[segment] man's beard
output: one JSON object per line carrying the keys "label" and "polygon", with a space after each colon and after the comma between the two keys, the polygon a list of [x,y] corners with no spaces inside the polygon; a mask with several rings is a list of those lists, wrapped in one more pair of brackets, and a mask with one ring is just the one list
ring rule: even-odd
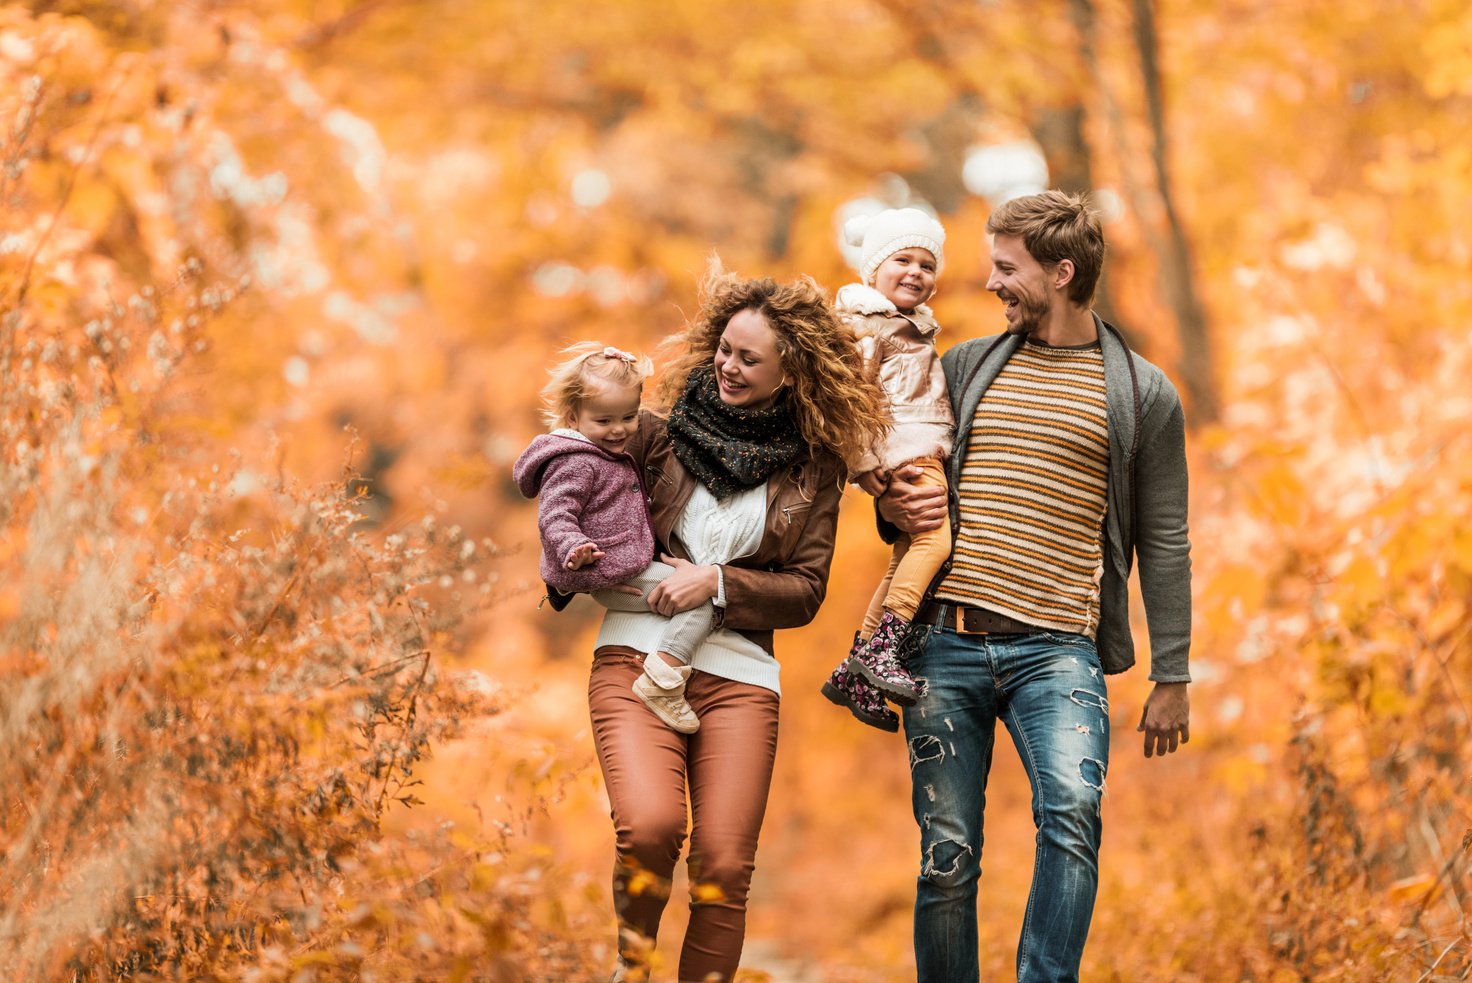
{"label": "man's beard", "polygon": [[1019,335],[1028,335],[1037,330],[1050,310],[1050,304],[1049,300],[1034,301],[1024,296],[1018,296],[1018,318],[1015,323],[1009,322],[1006,330],[1008,334]]}

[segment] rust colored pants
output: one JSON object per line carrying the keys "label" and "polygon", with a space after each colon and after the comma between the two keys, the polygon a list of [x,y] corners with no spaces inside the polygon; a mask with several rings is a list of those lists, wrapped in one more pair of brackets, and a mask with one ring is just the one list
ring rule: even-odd
{"label": "rust colored pants", "polygon": [[691,914],[680,957],[679,981],[732,980],[738,967],[744,939],[746,900],[771,779],[777,741],[779,696],[767,689],[695,671],[689,679],[685,696],[702,723],[695,735],[682,735],[665,726],[632,692],[632,683],[643,671],[643,654],[621,646],[607,646],[596,651],[589,684],[589,704],[595,744],[610,801],[616,839],[613,895],[619,926],[619,954],[630,967],[647,966],[686,833],[687,784],[692,823],[688,864]]}

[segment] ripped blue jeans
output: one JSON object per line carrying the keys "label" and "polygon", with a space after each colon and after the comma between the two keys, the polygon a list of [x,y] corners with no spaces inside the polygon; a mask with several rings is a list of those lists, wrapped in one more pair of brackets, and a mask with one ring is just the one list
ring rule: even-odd
{"label": "ripped blue jeans", "polygon": [[986,788],[998,718],[1009,732],[1030,778],[1036,837],[1035,869],[1017,953],[1018,983],[1076,981],[1097,891],[1101,817],[1109,743],[1107,690],[1094,642],[1082,635],[1046,632],[1024,635],[964,635],[944,627],[935,629],[924,651],[909,663],[915,675],[926,679],[926,696],[903,713],[911,766],[913,811],[920,828],[921,864],[915,912],[915,945],[919,983],[972,983],[979,980],[977,905]]}

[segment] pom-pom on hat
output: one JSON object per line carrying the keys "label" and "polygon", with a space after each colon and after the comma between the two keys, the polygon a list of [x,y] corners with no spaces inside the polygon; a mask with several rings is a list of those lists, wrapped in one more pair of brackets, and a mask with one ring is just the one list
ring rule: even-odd
{"label": "pom-pom on hat", "polygon": [[856,216],[845,223],[844,234],[848,244],[859,247],[861,258],[859,270],[863,283],[872,286],[875,271],[890,255],[907,248],[924,248],[935,257],[937,275],[944,264],[943,249],[945,231],[938,219],[916,208],[886,209],[872,216]]}

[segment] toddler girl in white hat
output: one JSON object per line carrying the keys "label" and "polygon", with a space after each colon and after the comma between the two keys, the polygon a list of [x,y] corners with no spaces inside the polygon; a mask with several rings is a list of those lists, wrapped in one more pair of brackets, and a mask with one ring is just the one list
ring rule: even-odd
{"label": "toddler girl in white hat", "polygon": [[[870,457],[858,465],[850,478],[873,496],[882,494],[895,470],[909,464],[920,470],[914,484],[946,488],[945,460],[950,455],[954,420],[935,340],[939,327],[926,303],[934,294],[943,262],[944,229],[936,218],[918,209],[905,207],[849,220],[844,229],[849,244],[860,247],[860,283],[843,286],[835,298],[838,312],[855,330],[866,364],[888,396],[894,425]],[[949,517],[938,529],[899,537],[887,572],[874,595],[849,657],[835,669],[823,686],[824,695],[866,723],[890,731],[898,730],[898,716],[884,701],[912,706],[920,693],[915,680],[898,656],[926,589],[952,550]]]}

